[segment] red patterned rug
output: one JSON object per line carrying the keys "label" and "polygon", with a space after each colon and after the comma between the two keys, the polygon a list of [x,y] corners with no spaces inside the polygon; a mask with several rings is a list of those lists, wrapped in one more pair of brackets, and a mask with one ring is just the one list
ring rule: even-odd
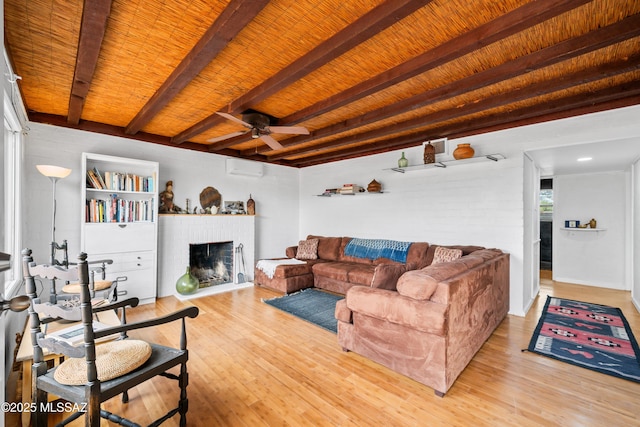
{"label": "red patterned rug", "polygon": [[529,351],[606,374],[640,383],[640,350],[627,321],[619,308],[552,297],[548,297],[543,312],[528,347]]}

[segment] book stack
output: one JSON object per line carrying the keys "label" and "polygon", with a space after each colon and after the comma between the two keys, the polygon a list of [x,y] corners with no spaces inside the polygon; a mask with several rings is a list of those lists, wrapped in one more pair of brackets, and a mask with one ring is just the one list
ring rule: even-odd
{"label": "book stack", "polygon": [[365,191],[362,187],[356,184],[344,184],[340,190],[340,194],[345,195],[350,195]]}
{"label": "book stack", "polygon": [[86,201],[85,218],[86,222],[138,222],[155,221],[154,216],[155,208],[153,200],[125,200],[114,194],[108,199],[89,199]]}
{"label": "book stack", "polygon": [[340,189],[338,188],[327,188],[322,195],[329,196],[340,193]]}
{"label": "book stack", "polygon": [[87,170],[87,187],[102,190],[124,191],[139,192],[154,192],[154,177],[150,176],[146,177],[132,174],[106,171],[103,176],[96,167]]}

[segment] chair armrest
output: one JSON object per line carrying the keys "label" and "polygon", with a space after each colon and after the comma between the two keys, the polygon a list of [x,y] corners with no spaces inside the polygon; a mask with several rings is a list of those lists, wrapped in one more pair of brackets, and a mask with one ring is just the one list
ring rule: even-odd
{"label": "chair armrest", "polygon": [[168,315],[148,320],[125,324],[106,328],[95,332],[94,335],[95,339],[101,338],[112,334],[161,325],[167,323],[187,317],[194,318],[198,316],[199,311],[198,307],[193,306],[175,312]]}
{"label": "chair armrest", "polygon": [[96,313],[113,309],[117,309],[123,307],[135,307],[139,305],[139,300],[137,297],[133,297],[121,301],[117,301],[94,307],[91,312]]}

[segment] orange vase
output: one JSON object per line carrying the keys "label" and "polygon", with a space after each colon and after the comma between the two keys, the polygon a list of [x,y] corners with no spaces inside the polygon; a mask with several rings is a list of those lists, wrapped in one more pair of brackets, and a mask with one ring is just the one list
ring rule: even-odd
{"label": "orange vase", "polygon": [[471,147],[469,143],[465,143],[461,144],[458,144],[457,148],[453,151],[453,156],[456,160],[465,159],[473,157],[475,152],[473,148]]}

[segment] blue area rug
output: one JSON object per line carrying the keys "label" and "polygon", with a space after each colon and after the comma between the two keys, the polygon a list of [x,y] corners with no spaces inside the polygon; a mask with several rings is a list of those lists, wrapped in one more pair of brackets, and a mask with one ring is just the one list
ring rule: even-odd
{"label": "blue area rug", "polygon": [[345,297],[318,290],[313,288],[309,288],[292,294],[281,297],[265,300],[263,302],[314,324],[332,332],[337,334],[337,321],[335,318],[335,309],[336,303]]}
{"label": "blue area rug", "polygon": [[541,317],[528,347],[529,351],[599,372],[640,383],[640,349],[627,321],[619,308],[559,298],[548,297]]}

